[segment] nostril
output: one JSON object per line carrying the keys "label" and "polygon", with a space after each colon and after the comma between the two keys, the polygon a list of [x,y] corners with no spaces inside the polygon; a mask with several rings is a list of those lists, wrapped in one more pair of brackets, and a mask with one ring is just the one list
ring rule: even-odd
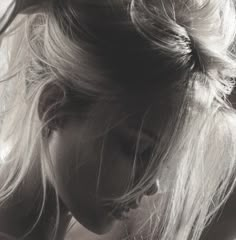
{"label": "nostril", "polygon": [[157,193],[158,189],[158,187],[156,183],[154,183],[145,193],[145,195],[150,196],[151,195],[155,195],[153,194]]}

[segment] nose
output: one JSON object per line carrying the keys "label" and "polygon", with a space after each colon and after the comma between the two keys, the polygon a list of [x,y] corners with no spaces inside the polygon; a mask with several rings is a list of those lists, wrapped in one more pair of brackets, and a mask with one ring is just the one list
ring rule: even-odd
{"label": "nose", "polygon": [[157,183],[154,183],[145,193],[145,195],[150,196],[155,194],[156,192],[157,194],[158,188]]}

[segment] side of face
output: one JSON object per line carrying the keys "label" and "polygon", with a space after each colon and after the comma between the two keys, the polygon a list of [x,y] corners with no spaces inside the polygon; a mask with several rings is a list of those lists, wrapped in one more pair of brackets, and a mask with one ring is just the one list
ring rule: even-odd
{"label": "side of face", "polygon": [[96,111],[89,121],[82,121],[77,118],[70,118],[63,127],[54,131],[51,137],[49,146],[51,157],[55,166],[56,183],[60,197],[68,209],[79,222],[91,231],[98,234],[102,234],[109,231],[118,218],[111,214],[113,206],[105,205],[106,199],[112,199],[122,197],[127,191],[130,186],[133,169],[133,155],[126,151],[136,142],[136,137],[132,137],[133,141],[127,134],[129,127],[126,123],[126,121],[122,122],[121,117],[115,114],[113,116],[112,124],[109,125],[109,119],[115,109],[110,106]]}

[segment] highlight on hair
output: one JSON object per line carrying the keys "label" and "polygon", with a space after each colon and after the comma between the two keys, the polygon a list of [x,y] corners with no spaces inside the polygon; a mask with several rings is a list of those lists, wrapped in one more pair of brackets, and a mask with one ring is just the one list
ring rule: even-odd
{"label": "highlight on hair", "polygon": [[[2,91],[1,112],[1,146],[8,145],[8,151],[1,163],[1,175],[10,163],[11,171],[0,187],[0,203],[4,203],[19,186],[35,160],[35,155],[39,155],[44,194],[42,208],[46,197],[46,183],[49,179],[57,191],[53,167],[48,148],[48,139],[45,135],[45,126],[62,114],[71,114],[70,103],[74,101],[72,96],[76,95],[82,110],[77,113],[84,117],[84,113],[99,101],[113,101],[119,98],[126,87],[132,89],[132,83],[151,85],[155,83],[160,86],[157,94],[161,107],[166,106],[170,112],[163,120],[163,128],[159,129],[157,142],[152,152],[149,164],[143,177],[133,189],[128,189],[125,195],[112,201],[123,204],[146,192],[155,179],[159,180],[162,191],[157,194],[156,212],[152,214],[156,220],[149,232],[148,239],[175,240],[199,239],[203,230],[210,222],[229,197],[235,186],[236,148],[236,114],[226,97],[233,91],[236,65],[234,51],[236,20],[234,0],[139,0],[109,1],[101,3],[67,1],[51,1],[41,11],[18,16],[14,22],[3,36],[3,46],[9,45],[9,54],[8,73],[2,77],[1,87]],[[52,99],[48,99],[50,95],[44,95],[51,86],[60,90],[62,94]],[[48,101],[52,104],[47,112],[42,112],[42,117],[38,111],[43,101]],[[146,78],[139,77],[141,71]],[[138,137],[136,148],[140,147]],[[122,60],[128,59],[122,66]]]}

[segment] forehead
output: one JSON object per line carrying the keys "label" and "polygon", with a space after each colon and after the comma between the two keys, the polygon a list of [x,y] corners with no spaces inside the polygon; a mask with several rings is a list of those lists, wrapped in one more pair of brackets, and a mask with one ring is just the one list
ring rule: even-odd
{"label": "forehead", "polygon": [[147,132],[151,135],[156,136],[160,134],[160,129],[164,129],[165,126],[171,117],[172,111],[172,107],[171,98],[167,99],[168,98],[162,99],[158,96],[152,98],[148,98],[144,99],[144,95],[140,98],[128,96],[123,98],[118,102],[100,102],[93,107],[90,113],[89,119],[90,125],[96,125],[97,128],[101,129],[102,133],[112,129],[117,130],[125,131],[129,129],[134,130],[138,132],[143,131]]}

